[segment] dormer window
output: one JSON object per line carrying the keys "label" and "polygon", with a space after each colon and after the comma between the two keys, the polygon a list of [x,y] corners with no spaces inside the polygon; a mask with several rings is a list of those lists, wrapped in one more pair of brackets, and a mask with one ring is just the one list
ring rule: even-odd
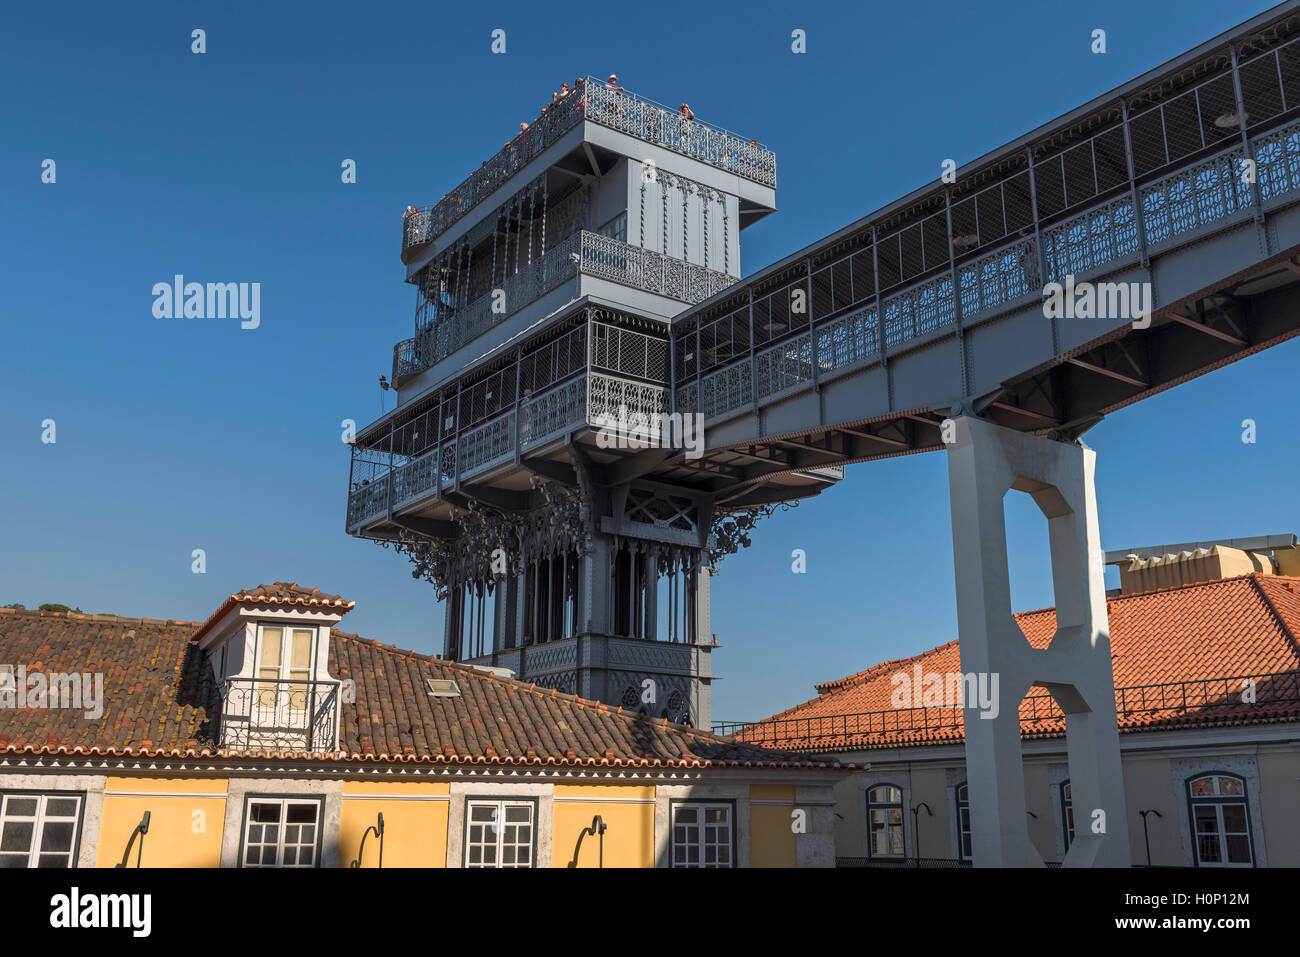
{"label": "dormer window", "polygon": [[219,740],[221,747],[244,751],[332,751],[337,749],[342,683],[328,671],[330,630],[353,605],[343,599],[291,584],[277,583],[236,593],[194,634],[200,648],[206,651],[222,694]]}

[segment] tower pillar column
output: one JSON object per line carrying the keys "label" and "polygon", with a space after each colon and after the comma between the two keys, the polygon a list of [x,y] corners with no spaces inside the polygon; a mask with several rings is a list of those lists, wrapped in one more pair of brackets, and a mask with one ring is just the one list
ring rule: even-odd
{"label": "tower pillar column", "polygon": [[[972,853],[975,866],[1044,866],[1028,835],[1019,703],[1033,685],[1045,686],[1064,713],[1076,834],[1063,863],[1067,866],[1129,866],[1131,862],[1116,716],[1102,556],[1094,488],[1095,452],[1080,443],[1070,444],[1024,434],[966,415],[954,420],[956,435],[948,454],[962,685],[989,690],[984,700],[963,702],[966,761],[972,828]],[[1015,622],[1011,606],[1003,500],[1010,489],[1029,493],[1048,520],[1057,629],[1047,649],[1033,649]]]}

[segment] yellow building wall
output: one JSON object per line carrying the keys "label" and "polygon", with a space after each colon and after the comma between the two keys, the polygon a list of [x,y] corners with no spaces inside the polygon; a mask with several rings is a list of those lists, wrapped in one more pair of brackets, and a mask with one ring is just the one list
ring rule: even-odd
{"label": "yellow building wall", "polygon": [[606,827],[604,838],[603,866],[607,868],[649,868],[654,866],[654,840],[655,790],[653,786],[605,786],[555,785],[554,792],[552,834],[552,867],[598,867],[600,860],[600,839],[597,834],[583,836],[579,847],[579,836],[592,824],[594,816],[600,815]]}
{"label": "yellow building wall", "polygon": [[[794,785],[754,783],[750,787],[750,866],[755,868],[770,867],[795,867],[797,863],[797,837],[793,828],[795,820],[793,813],[797,809]],[[811,827],[812,809],[803,809],[808,812],[805,827]],[[758,801],[779,801],[784,803],[778,804],[754,803]]]}
{"label": "yellow building wall", "polygon": [[[339,838],[338,866],[348,868],[357,860],[363,835],[368,828],[375,825],[379,814],[383,813],[385,825],[383,856],[383,868],[446,867],[449,804],[448,800],[428,800],[429,797],[449,795],[450,787],[447,782],[392,782],[368,781],[344,781]],[[374,868],[379,866],[379,840],[372,832],[365,842],[364,859],[359,866]]]}
{"label": "yellow building wall", "polygon": [[149,831],[143,838],[137,837],[128,861],[128,867],[135,867],[138,853],[141,867],[219,867],[225,814],[226,782],[209,779],[113,777],[107,780],[99,833],[96,867],[112,868],[120,863],[131,835],[147,810],[151,816]]}

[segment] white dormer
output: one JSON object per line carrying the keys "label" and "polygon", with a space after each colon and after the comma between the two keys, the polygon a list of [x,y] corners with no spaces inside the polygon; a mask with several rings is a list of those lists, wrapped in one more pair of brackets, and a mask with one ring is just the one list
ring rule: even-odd
{"label": "white dormer", "polygon": [[337,749],[342,683],[328,672],[330,631],[355,604],[332,594],[280,582],[234,593],[197,631],[194,639],[206,654],[222,694],[220,742],[223,747],[239,750],[292,750],[331,751]]}

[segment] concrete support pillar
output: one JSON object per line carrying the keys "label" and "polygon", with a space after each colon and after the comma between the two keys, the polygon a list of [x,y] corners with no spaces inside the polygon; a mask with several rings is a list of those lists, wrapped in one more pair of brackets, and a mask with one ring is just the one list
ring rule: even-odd
{"label": "concrete support pillar", "polygon": [[[964,701],[965,747],[972,827],[972,855],[976,866],[1043,866],[1043,860],[1028,837],[1018,704],[1034,684],[1047,688],[1065,713],[1076,836],[1064,860],[1065,866],[1127,866],[1131,864],[1115,707],[1102,558],[1094,487],[1095,453],[1080,443],[1068,444],[1016,432],[973,417],[955,419],[955,441],[948,446],[948,456],[961,664],[963,673],[996,690],[986,709],[978,701]],[[1030,494],[1048,520],[1057,627],[1048,649],[1031,648],[1012,616],[1003,503],[1005,494],[1012,489]]]}

